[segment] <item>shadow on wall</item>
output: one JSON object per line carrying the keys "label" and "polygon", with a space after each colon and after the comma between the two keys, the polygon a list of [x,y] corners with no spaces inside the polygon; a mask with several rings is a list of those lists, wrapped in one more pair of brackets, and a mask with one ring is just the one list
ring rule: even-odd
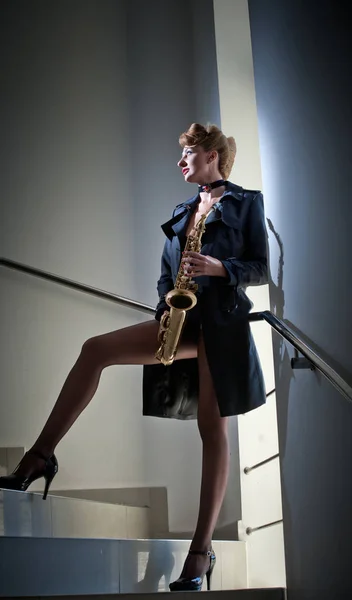
{"label": "shadow on wall", "polygon": [[[279,335],[273,335],[273,348],[275,360],[275,376],[277,384],[279,384],[281,413],[283,417],[281,425],[283,434],[283,440],[286,441],[287,421],[288,405],[290,384],[294,376],[291,366],[291,359],[284,339]],[[276,230],[271,220],[267,218],[268,227],[274,236],[279,248],[277,283],[275,283],[269,271],[269,281],[271,310],[276,317],[284,321],[284,317],[285,299],[283,286],[284,274],[284,249],[282,240],[279,234]]]}
{"label": "shadow on wall", "polygon": [[[280,436],[279,440],[280,466],[281,470],[284,461],[287,436],[288,418],[289,396],[290,386],[294,376],[291,364],[291,358],[289,354],[287,344],[284,339],[278,334],[273,334],[273,348],[277,402],[280,402],[280,409],[277,413],[279,422]],[[268,227],[270,231],[274,236],[279,249],[277,280],[276,284],[269,268],[270,307],[274,315],[281,320],[284,321],[285,298],[283,285],[284,279],[284,248],[282,240],[279,234],[276,230],[271,220],[267,218]],[[284,516],[285,526],[285,531],[292,533],[292,521],[287,494],[285,487],[285,479],[281,473],[281,491],[283,504],[286,508]],[[289,550],[286,545],[285,550],[286,556],[286,560],[289,560],[288,553],[294,549]]]}
{"label": "shadow on wall", "polygon": [[164,584],[162,587],[167,591],[171,578],[171,574],[175,565],[175,559],[172,550],[172,545],[166,541],[161,545],[151,544],[145,568],[143,579],[135,583],[133,591],[135,593],[145,593],[158,592],[159,590],[161,578],[164,578]]}

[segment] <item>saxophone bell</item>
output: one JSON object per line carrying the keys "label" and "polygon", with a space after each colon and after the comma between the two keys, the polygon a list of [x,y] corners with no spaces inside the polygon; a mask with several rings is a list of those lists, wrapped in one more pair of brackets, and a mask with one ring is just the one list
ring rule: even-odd
{"label": "saxophone bell", "polygon": [[192,291],[184,289],[173,289],[166,294],[165,300],[168,305],[171,308],[178,310],[187,311],[193,308],[197,304],[197,299],[195,295]]}

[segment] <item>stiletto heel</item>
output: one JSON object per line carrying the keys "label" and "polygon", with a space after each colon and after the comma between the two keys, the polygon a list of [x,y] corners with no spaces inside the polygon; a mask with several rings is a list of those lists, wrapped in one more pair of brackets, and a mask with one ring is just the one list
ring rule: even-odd
{"label": "stiletto heel", "polygon": [[[204,575],[193,578],[187,578],[181,577],[174,582],[170,583],[169,587],[170,591],[201,591],[203,583]],[[188,555],[199,555],[208,556],[210,559],[210,564],[208,569],[205,574],[207,582],[207,590],[210,590],[211,581],[213,570],[215,566],[216,560],[215,554],[213,550],[205,551],[198,551],[190,550]]]}
{"label": "stiletto heel", "polygon": [[25,454],[36,456],[45,461],[43,468],[34,472],[28,476],[19,475],[17,472],[21,464],[22,460],[11,475],[8,476],[0,477],[0,488],[9,490],[26,491],[31,484],[36,480],[42,477],[45,479],[45,485],[43,497],[44,501],[47,497],[51,484],[58,471],[58,462],[54,454],[50,457],[46,457],[39,452],[34,450],[30,450]]}
{"label": "stiletto heel", "polygon": [[43,496],[43,500],[46,500],[51,484],[56,473],[55,473],[50,477],[45,477],[45,486]]}
{"label": "stiletto heel", "polygon": [[211,563],[209,568],[207,572],[206,571],[207,589],[209,592],[211,589],[211,581],[213,570],[215,566],[216,560],[215,553],[213,562],[211,559]]}

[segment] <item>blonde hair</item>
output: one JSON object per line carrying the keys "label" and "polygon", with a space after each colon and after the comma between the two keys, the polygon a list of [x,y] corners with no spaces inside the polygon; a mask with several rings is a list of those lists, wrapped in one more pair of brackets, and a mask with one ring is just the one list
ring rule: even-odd
{"label": "blonde hair", "polygon": [[237,149],[235,140],[232,136],[227,138],[217,126],[209,124],[205,127],[197,123],[193,123],[186,132],[182,133],[179,138],[179,142],[182,148],[186,146],[192,147],[200,145],[206,151],[216,150],[218,152],[219,160],[219,170],[221,175],[225,180],[229,177],[234,161]]}

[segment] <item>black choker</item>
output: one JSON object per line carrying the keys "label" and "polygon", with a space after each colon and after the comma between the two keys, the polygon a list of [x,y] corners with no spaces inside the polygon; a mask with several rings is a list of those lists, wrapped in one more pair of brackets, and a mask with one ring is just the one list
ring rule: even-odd
{"label": "black choker", "polygon": [[222,179],[211,183],[202,185],[198,185],[198,189],[199,193],[204,192],[210,192],[211,190],[224,185],[226,184],[226,181]]}

